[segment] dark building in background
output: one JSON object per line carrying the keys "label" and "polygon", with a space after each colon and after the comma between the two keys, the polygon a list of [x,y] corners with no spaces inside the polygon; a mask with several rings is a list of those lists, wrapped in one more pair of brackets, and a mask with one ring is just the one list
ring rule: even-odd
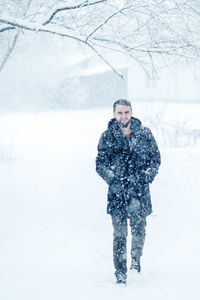
{"label": "dark building in background", "polygon": [[123,80],[118,76],[111,70],[107,70],[103,72],[97,72],[91,73],[83,72],[83,74],[77,75],[67,76],[60,85],[58,94],[57,105],[63,108],[68,109],[82,109],[104,107],[112,105],[114,99],[127,97],[127,69],[121,69],[120,71],[123,75],[125,79]]}

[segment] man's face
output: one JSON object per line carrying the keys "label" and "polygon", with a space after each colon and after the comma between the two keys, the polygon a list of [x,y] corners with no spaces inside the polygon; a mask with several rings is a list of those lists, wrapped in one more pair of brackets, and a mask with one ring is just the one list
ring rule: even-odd
{"label": "man's face", "polygon": [[131,107],[124,105],[117,104],[116,107],[114,114],[114,116],[118,122],[122,124],[122,125],[126,125],[126,123],[130,120],[132,116],[132,112]]}

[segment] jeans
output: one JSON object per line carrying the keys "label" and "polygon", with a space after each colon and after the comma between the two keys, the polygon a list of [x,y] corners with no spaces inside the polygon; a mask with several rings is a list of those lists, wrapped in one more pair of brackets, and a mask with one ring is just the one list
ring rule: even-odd
{"label": "jeans", "polygon": [[[115,270],[115,276],[122,274],[126,277],[127,269],[127,237],[128,233],[127,224],[127,216],[112,215],[112,223],[114,231],[113,234],[113,259]],[[130,224],[132,237],[131,250],[131,255],[132,259],[136,257],[137,258],[141,257],[142,255],[145,238],[146,232],[146,217],[143,217],[134,215],[130,217]]]}

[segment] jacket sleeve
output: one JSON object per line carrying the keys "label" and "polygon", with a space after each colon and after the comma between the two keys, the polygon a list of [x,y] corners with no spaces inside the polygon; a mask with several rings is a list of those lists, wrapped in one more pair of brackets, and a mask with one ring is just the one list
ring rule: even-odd
{"label": "jacket sleeve", "polygon": [[105,131],[101,136],[98,146],[98,154],[96,158],[96,171],[101,178],[109,185],[110,185],[114,178],[114,173],[112,169],[111,168],[111,159],[109,153],[109,143],[107,139],[107,135]]}
{"label": "jacket sleeve", "polygon": [[158,170],[161,163],[161,159],[160,152],[158,148],[158,146],[154,137],[150,130],[151,129],[146,128],[146,147],[148,159],[147,158],[148,164],[147,162],[146,168],[141,170],[140,179],[141,177],[142,181],[148,183],[146,182],[152,183],[155,177],[158,173]]}

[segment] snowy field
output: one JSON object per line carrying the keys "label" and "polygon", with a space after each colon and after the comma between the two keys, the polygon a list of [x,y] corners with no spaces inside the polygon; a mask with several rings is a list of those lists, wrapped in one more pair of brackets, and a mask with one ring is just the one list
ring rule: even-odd
{"label": "snowy field", "polygon": [[[1,190],[0,213],[0,300],[47,300],[81,299],[85,300],[120,299],[149,299],[175,300],[199,299],[200,257],[199,229],[200,223],[200,192],[198,188],[199,183],[200,155],[199,146],[176,148],[166,148],[161,145],[162,164],[160,171],[151,188],[154,213],[147,220],[147,234],[142,262],[142,271],[140,276],[132,271],[128,272],[127,286],[124,288],[116,287],[112,259],[112,227],[110,217],[106,213],[106,185],[95,172],[96,148],[101,132],[106,129],[108,120],[112,117],[110,109],[38,114],[12,114],[0,116],[0,172]],[[198,121],[200,110],[200,105],[189,105],[182,110],[182,117],[195,123],[195,129],[199,125]],[[176,118],[181,115],[178,108],[170,108],[170,116]],[[134,113],[145,120],[144,108],[139,106]],[[130,231],[128,245],[130,250]]]}

